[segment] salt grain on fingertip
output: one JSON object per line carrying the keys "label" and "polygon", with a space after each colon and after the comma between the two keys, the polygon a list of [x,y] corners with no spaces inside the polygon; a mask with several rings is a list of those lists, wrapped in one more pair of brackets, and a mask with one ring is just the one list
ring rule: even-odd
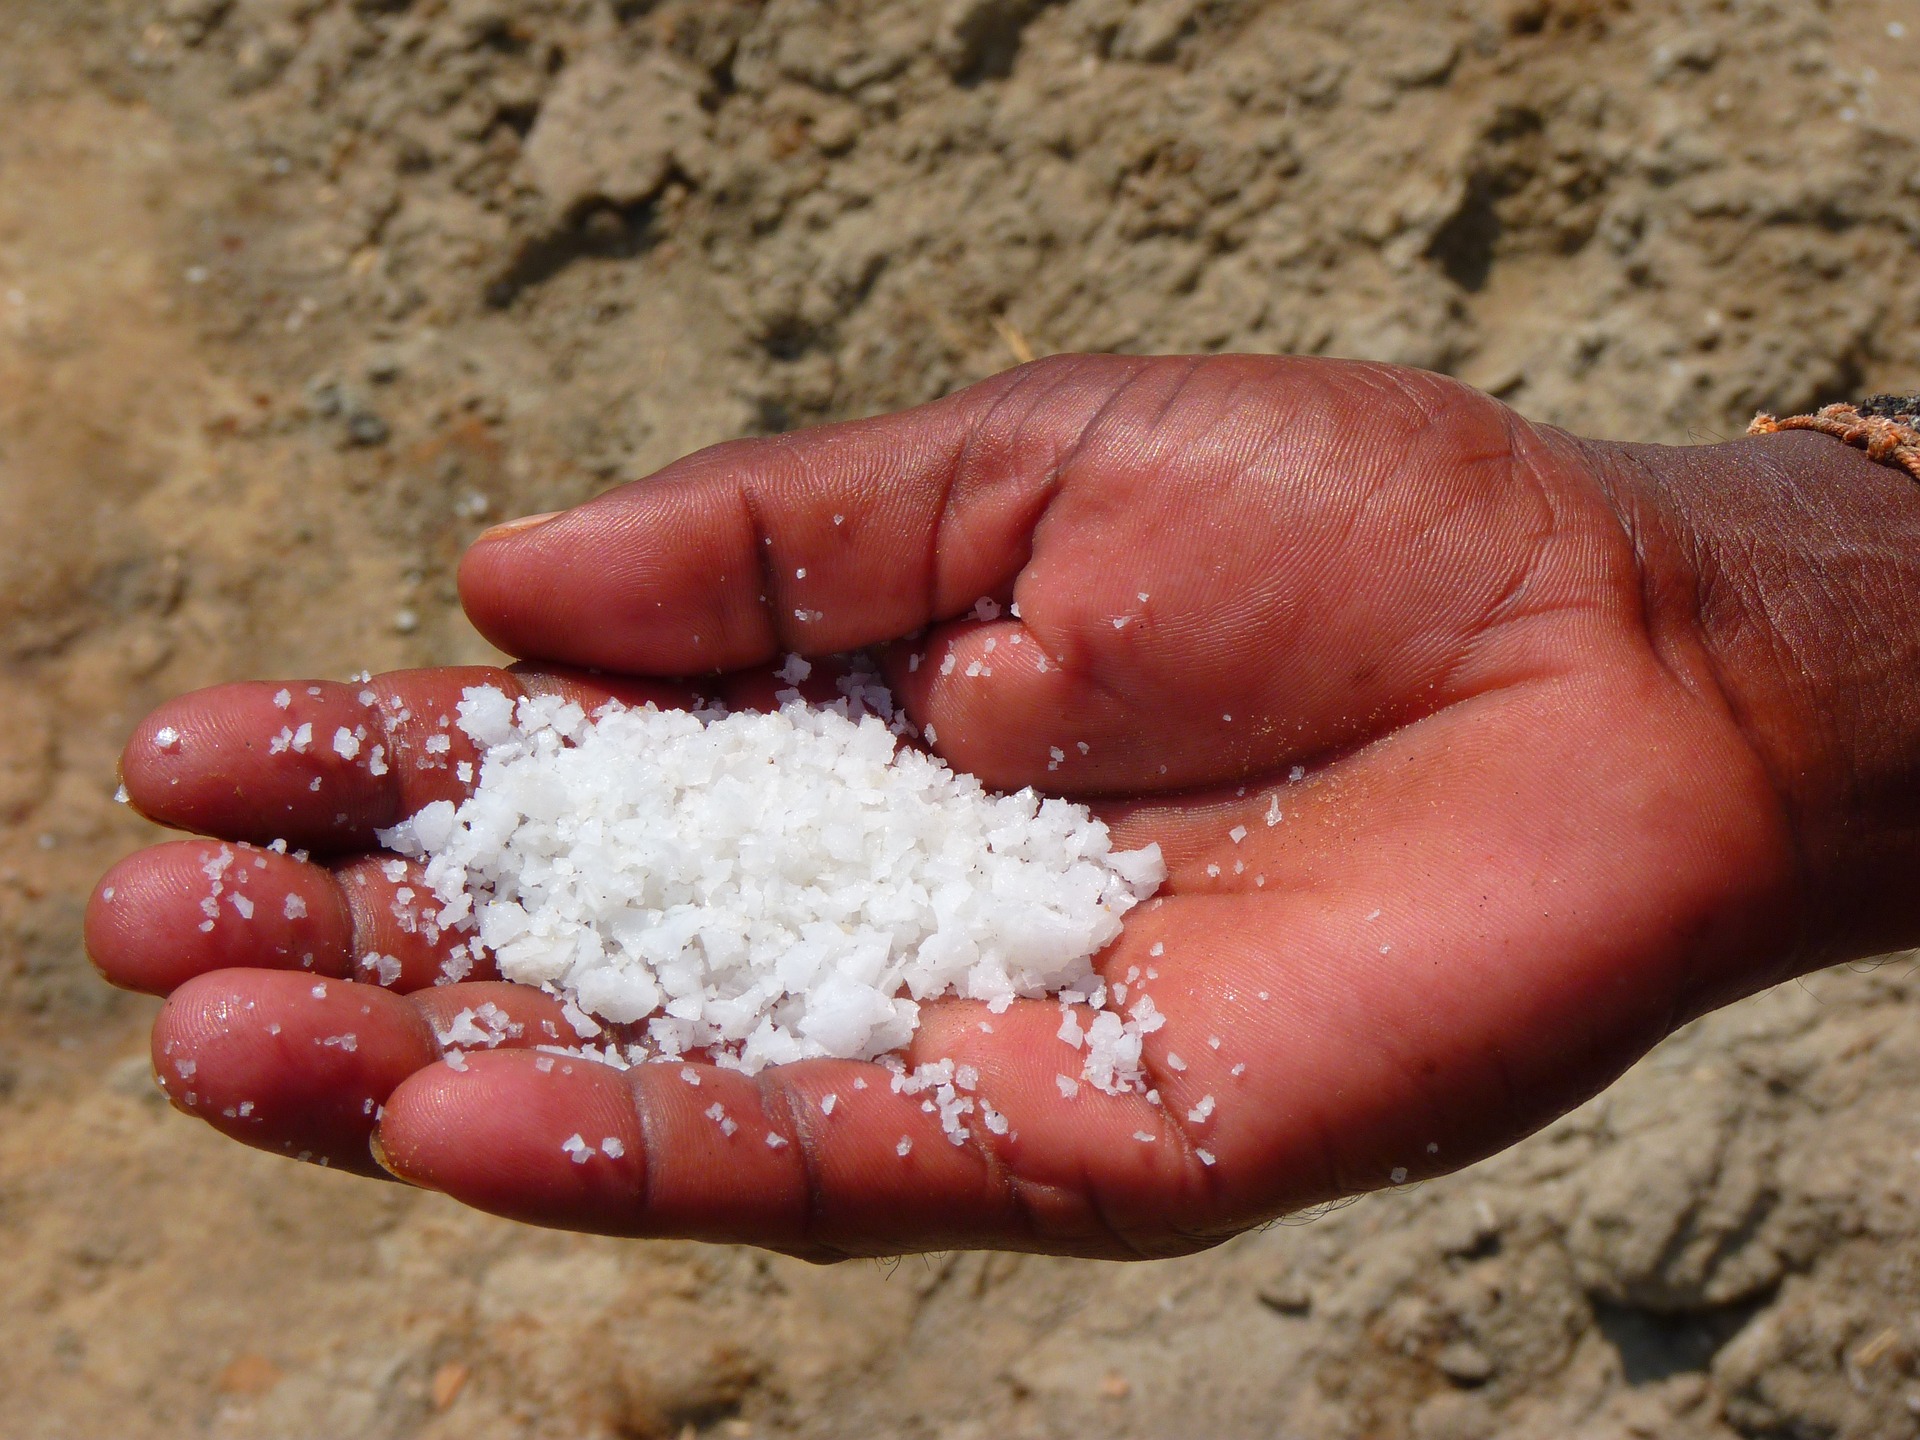
{"label": "salt grain on fingertip", "polygon": [[594,1153],[593,1147],[586,1142],[581,1134],[576,1132],[563,1141],[560,1148],[574,1164],[585,1164]]}
{"label": "salt grain on fingertip", "polygon": [[1211,1167],[1217,1162],[1214,1154],[1205,1148],[1196,1148],[1195,1153],[1197,1158],[1205,1165]]}
{"label": "salt grain on fingertip", "polygon": [[292,697],[289,689],[282,688],[273,695],[272,702],[277,709],[286,710],[290,706]]}
{"label": "salt grain on fingertip", "polygon": [[908,1137],[902,1136],[895,1148],[897,1155],[904,1158],[910,1153],[913,1147],[913,1141]]}
{"label": "salt grain on fingertip", "polygon": [[181,741],[180,733],[173,726],[165,726],[158,730],[153,737],[156,747],[163,751],[173,751],[179,748]]}

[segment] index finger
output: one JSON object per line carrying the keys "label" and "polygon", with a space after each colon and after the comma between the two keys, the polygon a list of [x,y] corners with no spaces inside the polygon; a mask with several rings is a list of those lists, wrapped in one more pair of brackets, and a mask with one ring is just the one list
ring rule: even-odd
{"label": "index finger", "polygon": [[141,814],[163,825],[237,841],[329,852],[372,847],[377,829],[392,826],[434,800],[462,800],[471,788],[478,750],[456,722],[462,694],[476,685],[498,689],[511,698],[553,693],[591,709],[608,700],[682,707],[695,698],[684,686],[572,674],[465,667],[394,672],[356,682],[241,682],[202,689],[166,702],[138,725],[122,755],[121,771],[127,799]]}

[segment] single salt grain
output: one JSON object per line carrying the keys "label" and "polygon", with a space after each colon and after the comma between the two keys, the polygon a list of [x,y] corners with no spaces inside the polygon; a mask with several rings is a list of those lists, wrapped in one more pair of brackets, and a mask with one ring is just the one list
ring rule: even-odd
{"label": "single salt grain", "polygon": [[303,723],[295,730],[290,742],[292,750],[296,753],[304,754],[311,747],[313,736],[313,730],[312,723]]}
{"label": "single salt grain", "polygon": [[836,513],[832,517],[832,523],[836,526],[842,525],[846,518],[844,514]]}
{"label": "single salt grain", "polygon": [[1079,1086],[1077,1079],[1064,1074],[1056,1074],[1055,1079],[1057,1087],[1062,1098],[1072,1099],[1078,1094]]}
{"label": "single salt grain", "polygon": [[1282,818],[1278,794],[1276,791],[1270,798],[1269,807],[1265,816],[1265,823],[1267,827],[1271,828],[1277,825]]}
{"label": "single salt grain", "polygon": [[1297,783],[1305,778],[1306,772],[1305,766],[1296,764],[1292,766],[1289,772],[1289,782]]}
{"label": "single salt grain", "polygon": [[180,733],[172,726],[166,726],[155,732],[154,741],[156,747],[163,751],[170,751],[177,750],[181,742]]}
{"label": "single salt grain", "polygon": [[1204,1165],[1211,1167],[1216,1163],[1216,1156],[1208,1150],[1203,1148],[1197,1148],[1195,1154]]}
{"label": "single salt grain", "polygon": [[534,1062],[536,1070],[542,1073],[551,1073],[555,1063],[553,1056],[544,1054],[537,1057]]}
{"label": "single salt grain", "polygon": [[341,758],[351,761],[358,755],[361,743],[351,730],[344,726],[336,729],[332,743],[333,749]]}
{"label": "single salt grain", "polygon": [[836,1093],[829,1092],[821,1098],[820,1108],[823,1115],[830,1116],[836,1106],[838,1098]]}
{"label": "single salt grain", "polygon": [[789,653],[781,669],[775,672],[778,678],[790,685],[796,685],[810,676],[813,668],[812,664],[797,654]]}
{"label": "single salt grain", "polygon": [[1174,1052],[1168,1051],[1166,1058],[1166,1063],[1169,1069],[1177,1073],[1185,1071],[1188,1067],[1184,1059]]}
{"label": "single salt grain", "polygon": [[619,1159],[625,1154],[623,1141],[616,1137],[609,1136],[603,1138],[600,1147],[603,1154],[612,1159]]}
{"label": "single salt grain", "polygon": [[1165,947],[1164,942],[1156,941],[1149,949],[1149,955],[1156,958],[1163,956],[1165,952]]}
{"label": "single salt grain", "polygon": [[1220,1049],[1222,1042],[1220,1037],[1216,1035],[1210,1035],[1207,1039],[1207,1043],[1210,1048],[1216,1051]]}
{"label": "single salt grain", "polygon": [[321,983],[311,987],[310,993],[313,999],[325,999],[328,993],[326,985]]}
{"label": "single salt grain", "polygon": [[1133,1133],[1133,1138],[1137,1141],[1143,1143],[1153,1143],[1156,1139],[1155,1135],[1150,1132],[1144,1131],[1137,1131]]}
{"label": "single salt grain", "polygon": [[1403,1184],[1408,1176],[1408,1170],[1404,1167],[1394,1167],[1390,1172],[1389,1178],[1391,1183],[1395,1185]]}
{"label": "single salt grain", "polygon": [[102,894],[103,901],[111,902],[114,898],[116,892],[115,887],[109,886],[103,889]]}
{"label": "single salt grain", "polygon": [[897,1155],[904,1158],[910,1153],[913,1147],[913,1141],[908,1137],[902,1136],[895,1148]]}
{"label": "single salt grain", "polygon": [[273,695],[272,702],[277,709],[286,710],[291,704],[291,694],[289,689],[282,688]]}
{"label": "single salt grain", "polygon": [[796,569],[795,574],[795,579],[806,579],[807,572],[805,568],[801,567]]}
{"label": "single salt grain", "polygon": [[1230,1070],[1230,1075],[1237,1078],[1243,1075],[1247,1068],[1245,1062],[1238,1062]]}
{"label": "single salt grain", "polygon": [[228,897],[230,903],[243,920],[249,920],[253,918],[255,910],[254,902],[247,896],[236,893]]}
{"label": "single salt grain", "polygon": [[113,796],[115,803],[126,805],[130,804],[130,794],[124,783],[117,786]]}
{"label": "single salt grain", "polygon": [[697,1088],[701,1085],[701,1078],[697,1070],[689,1065],[683,1065],[678,1072],[681,1080],[690,1086]]}
{"label": "single salt grain", "polygon": [[765,1142],[768,1148],[777,1150],[786,1147],[789,1143],[785,1137],[770,1131],[765,1138]]}
{"label": "single salt grain", "polygon": [[442,1058],[444,1063],[452,1070],[464,1073],[469,1069],[464,1052],[457,1050],[453,1050],[445,1053]]}
{"label": "single salt grain", "polygon": [[1132,617],[1123,617],[1113,617],[1112,622],[1113,627],[1117,630],[1123,629],[1129,622]]}
{"label": "single salt grain", "polygon": [[1237,845],[1243,842],[1249,832],[1244,825],[1236,825],[1229,830],[1229,837],[1233,844]]}
{"label": "single salt grain", "polygon": [[853,1081],[852,1088],[857,1091],[867,1089],[868,1087],[866,1080],[860,1077],[856,1077]]}

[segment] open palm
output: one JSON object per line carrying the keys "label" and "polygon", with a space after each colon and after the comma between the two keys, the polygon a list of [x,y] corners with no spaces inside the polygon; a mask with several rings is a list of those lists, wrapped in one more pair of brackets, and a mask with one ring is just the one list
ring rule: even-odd
{"label": "open palm", "polygon": [[[154,1035],[156,1067],[175,1101],[246,1143],[405,1178],[524,1220],[612,1232],[746,1241],[819,1257],[972,1244],[1121,1256],[1191,1250],[1300,1205],[1458,1167],[1531,1131],[1595,1090],[1681,1020],[1778,976],[1754,971],[1790,885],[1791,851],[1778,797],[1701,659],[1649,625],[1643,578],[1602,451],[1529,424],[1481,394],[1428,374],[1325,361],[1079,357],[1031,365],[914,412],[709,450],[559,517],[491,534],[466,558],[462,593],[479,629],[528,663],[512,672],[432,669],[355,684],[235,684],[178,699],[142,723],[123,762],[132,801],[149,817],[206,835],[131,856],[102,881],[87,918],[90,953],[115,983],[171,995]],[[1031,785],[1092,802],[1124,848],[1158,841],[1172,876],[1099,963],[1151,995],[1168,1022],[1145,1042],[1158,1102],[1061,1085],[1081,1067],[1052,1002],[929,1004],[908,1059],[966,1062],[1009,1130],[950,1145],[937,1119],[869,1064],[815,1060],[745,1076],[708,1066],[613,1069],[532,1049],[571,1034],[551,996],[483,978],[435,986],[449,937],[428,934],[416,871],[371,851],[374,828],[464,789],[465,736],[437,755],[425,741],[471,683],[678,703],[699,692],[764,703],[781,653],[823,655],[877,646],[896,690],[938,754],[1001,789]],[[489,1000],[514,1023],[486,1027],[498,1047],[440,1059],[456,1016]],[[281,838],[315,859],[247,849]]]}

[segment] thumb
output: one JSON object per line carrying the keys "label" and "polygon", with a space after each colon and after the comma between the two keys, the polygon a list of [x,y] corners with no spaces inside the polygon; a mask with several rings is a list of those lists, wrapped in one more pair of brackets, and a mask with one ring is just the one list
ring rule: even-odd
{"label": "thumb", "polygon": [[844,651],[893,639],[968,609],[980,596],[1008,597],[1066,458],[1115,397],[1134,389],[1176,392],[1196,362],[1071,355],[1019,367],[937,402],[899,413],[777,437],[718,444],[551,519],[509,523],[483,535],[461,563],[460,588],[469,617],[490,642],[517,656],[640,674],[689,674],[735,669],[766,661],[784,649],[810,654]]}

